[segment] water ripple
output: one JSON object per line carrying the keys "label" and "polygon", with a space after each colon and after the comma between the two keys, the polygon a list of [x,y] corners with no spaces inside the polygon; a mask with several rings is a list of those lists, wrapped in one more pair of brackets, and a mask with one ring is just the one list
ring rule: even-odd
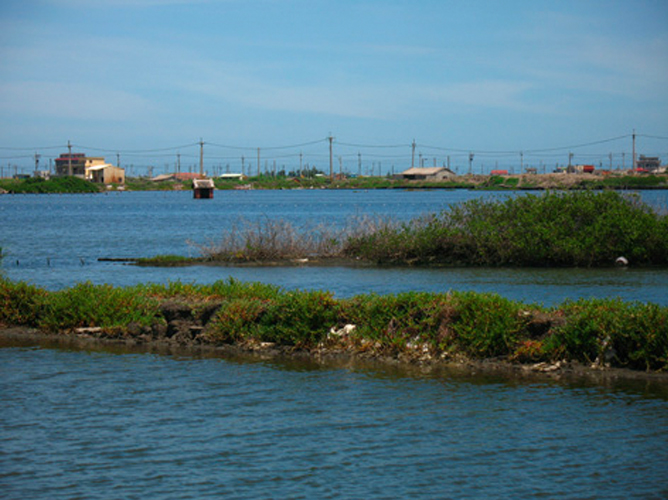
{"label": "water ripple", "polygon": [[216,359],[182,359],[143,354],[121,355],[40,349],[0,348],[2,407],[0,411],[0,487],[5,498],[256,498],[658,498],[666,494],[665,472],[668,468],[668,402],[662,398],[597,386],[573,387],[558,384],[510,382],[486,378],[414,378],[374,372],[311,368],[292,369],[268,363],[242,363]]}

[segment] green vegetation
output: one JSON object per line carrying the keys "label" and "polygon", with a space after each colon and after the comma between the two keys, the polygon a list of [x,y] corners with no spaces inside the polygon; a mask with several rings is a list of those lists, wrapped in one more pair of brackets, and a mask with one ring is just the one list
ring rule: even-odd
{"label": "green vegetation", "polygon": [[[66,332],[83,327],[99,327],[103,336],[139,341],[166,340],[200,344],[235,344],[252,348],[263,342],[292,349],[345,351],[368,356],[387,356],[426,362],[453,359],[500,359],[517,363],[574,361],[642,370],[668,370],[668,308],[650,304],[623,302],[617,299],[583,299],[549,308],[511,301],[494,294],[467,292],[452,292],[441,294],[413,292],[394,295],[361,295],[348,299],[336,299],[326,291],[287,291],[275,286],[257,283],[242,283],[232,279],[207,285],[186,284],[179,282],[162,285],[151,284],[122,288],[86,283],[57,292],[49,292],[37,287],[0,278],[0,323],[35,327],[54,332]],[[185,317],[201,333],[186,342],[175,334],[182,326]]]}
{"label": "green vegetation", "polygon": [[642,189],[663,188],[667,188],[667,180],[666,176],[650,175],[638,175],[632,176],[608,176],[603,178],[600,183],[602,187],[620,189]]}
{"label": "green vegetation", "polygon": [[495,189],[516,189],[518,186],[520,178],[516,177],[505,176],[495,175],[491,175],[487,181],[479,186],[479,188],[492,190]]}
{"label": "green vegetation", "polygon": [[191,263],[198,261],[187,257],[169,254],[159,255],[148,258],[140,258],[134,261],[138,265],[162,267],[174,267],[193,264]]}
{"label": "green vegetation", "polygon": [[10,193],[96,193],[100,192],[98,185],[83,179],[76,177],[55,177],[50,179],[36,178],[34,177],[20,180],[6,179],[0,180],[0,187]]}
{"label": "green vegetation", "polygon": [[125,186],[125,190],[132,191],[161,191],[184,190],[188,190],[192,189],[192,181],[179,181],[169,180],[157,182],[151,180],[147,178],[126,178]]}
{"label": "green vegetation", "polygon": [[[180,264],[206,261],[231,263],[297,261],[320,262],[324,259],[343,259],[349,262],[388,265],[554,266],[613,266],[617,257],[624,256],[635,266],[668,265],[668,214],[658,214],[635,197],[612,191],[568,191],[519,196],[501,201],[477,199],[451,206],[449,210],[403,223],[388,219],[353,219],[345,230],[338,230],[322,226],[297,229],[287,222],[268,219],[233,227],[217,244],[200,247],[202,257],[195,259],[169,257]],[[154,264],[149,258],[140,262],[146,265]]]}
{"label": "green vegetation", "polygon": [[635,265],[668,265],[668,216],[658,214],[635,198],[621,195],[617,192],[572,191],[574,192],[548,192],[539,196],[527,195],[500,201],[473,200],[452,206],[449,211],[402,224],[389,224],[374,231],[349,238],[343,250],[345,255],[386,264],[432,264],[498,266],[611,266],[617,257],[624,256]]}

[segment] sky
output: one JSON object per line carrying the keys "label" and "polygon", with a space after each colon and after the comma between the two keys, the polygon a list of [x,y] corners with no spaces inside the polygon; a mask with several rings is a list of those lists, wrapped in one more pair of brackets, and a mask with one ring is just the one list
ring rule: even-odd
{"label": "sky", "polygon": [[198,163],[201,141],[206,165],[239,171],[242,155],[246,165],[256,165],[259,147],[261,169],[304,163],[328,169],[330,136],[335,167],[363,173],[405,169],[412,165],[452,164],[452,169],[466,170],[472,152],[474,168],[553,167],[573,154],[573,162],[629,167],[634,130],[638,153],[668,157],[668,2],[664,0],[506,0],[502,1],[394,0],[5,0],[0,3],[0,166],[34,165],[34,153],[40,154],[43,168],[47,160],[67,151],[68,140],[79,151],[126,165],[155,166],[155,172],[173,169],[177,162]]}

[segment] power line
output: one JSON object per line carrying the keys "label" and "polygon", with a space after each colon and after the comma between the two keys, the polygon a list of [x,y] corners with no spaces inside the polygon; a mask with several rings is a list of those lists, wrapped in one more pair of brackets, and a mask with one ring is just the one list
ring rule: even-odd
{"label": "power line", "polygon": [[[316,140],[297,144],[277,146],[264,147],[260,147],[260,149],[264,150],[289,149],[308,146],[321,143],[328,141],[328,138],[324,138]],[[256,150],[257,146],[249,147],[251,146],[238,146],[219,144],[215,143],[207,142],[207,145],[217,147],[229,149],[246,150]]]}
{"label": "power line", "polygon": [[180,149],[185,148],[192,147],[200,145],[200,142],[198,142],[180,146],[154,149],[134,150],[104,149],[80,145],[71,145],[80,149],[85,149],[95,151],[118,153],[127,154],[132,154],[151,153],[169,151],[176,151]]}
{"label": "power line", "polygon": [[643,134],[636,134],[636,137],[642,137],[647,138],[664,140],[668,140],[668,137],[660,136],[649,135]]}
{"label": "power line", "polygon": [[364,148],[407,148],[411,147],[411,144],[405,144],[383,145],[369,145],[352,143],[348,143],[336,141],[336,144],[344,146]]}

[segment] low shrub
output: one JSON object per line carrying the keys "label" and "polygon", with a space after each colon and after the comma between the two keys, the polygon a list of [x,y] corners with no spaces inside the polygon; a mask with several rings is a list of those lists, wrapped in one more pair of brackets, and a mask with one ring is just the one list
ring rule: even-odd
{"label": "low shrub", "polygon": [[668,265],[668,216],[658,214],[635,198],[611,191],[602,192],[576,191],[563,193],[549,192],[539,196],[529,194],[500,201],[475,199],[453,206],[441,214],[349,238],[342,252],[348,256],[382,263],[411,264],[457,264],[491,266],[578,266],[587,267],[612,265],[617,257],[624,256],[635,265]]}
{"label": "low shrub", "polygon": [[567,302],[558,309],[565,320],[546,340],[545,350],[555,358],[564,357],[587,363],[597,362],[636,369],[644,369],[663,370],[668,369],[668,309],[653,304],[633,303],[625,303],[618,299],[582,299],[575,302]]}
{"label": "low shrub", "polygon": [[13,282],[1,276],[0,277],[0,323],[12,325],[18,325],[37,326],[45,303],[49,296],[48,292],[35,286],[22,282]]}

